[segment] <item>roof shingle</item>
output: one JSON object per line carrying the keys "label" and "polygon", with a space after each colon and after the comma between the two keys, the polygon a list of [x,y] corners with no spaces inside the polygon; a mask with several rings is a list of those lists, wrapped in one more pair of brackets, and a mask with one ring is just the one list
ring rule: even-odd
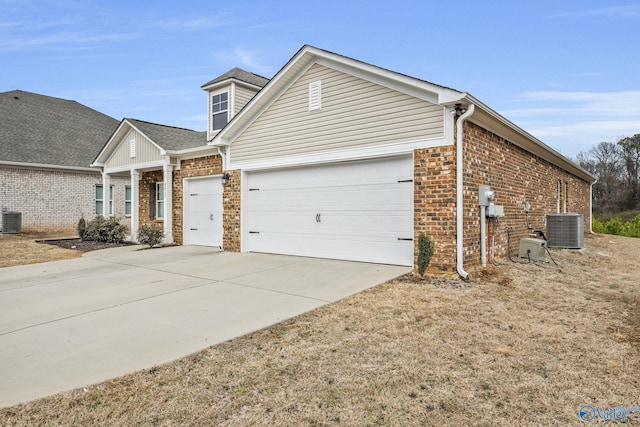
{"label": "roof shingle", "polygon": [[0,161],[53,165],[67,167],[84,167],[88,168],[96,154],[110,136],[118,124],[117,120],[77,102],[18,90],[0,93]]}

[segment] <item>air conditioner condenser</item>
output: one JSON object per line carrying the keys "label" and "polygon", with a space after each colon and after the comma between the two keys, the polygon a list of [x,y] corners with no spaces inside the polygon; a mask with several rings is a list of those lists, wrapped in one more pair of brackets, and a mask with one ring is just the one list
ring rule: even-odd
{"label": "air conditioner condenser", "polygon": [[544,258],[546,250],[546,241],[541,239],[531,238],[525,238],[520,241],[519,252],[519,258],[524,258],[528,259],[532,261],[542,261]]}

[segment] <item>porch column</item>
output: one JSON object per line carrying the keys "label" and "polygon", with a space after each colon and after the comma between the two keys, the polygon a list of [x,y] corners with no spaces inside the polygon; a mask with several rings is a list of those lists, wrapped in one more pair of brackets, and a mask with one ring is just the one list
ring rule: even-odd
{"label": "porch column", "polygon": [[131,173],[131,179],[130,183],[131,193],[131,213],[130,217],[131,227],[131,235],[130,240],[136,243],[137,239],[137,231],[139,227],[139,180],[140,176],[138,171],[132,168]]}
{"label": "porch column", "polygon": [[164,197],[164,243],[169,244],[173,243],[172,226],[172,177],[173,165],[167,164],[163,165]]}
{"label": "porch column", "polygon": [[110,215],[110,209],[109,211],[110,203],[110,198],[111,194],[110,189],[110,175],[103,172],[102,179],[103,183],[103,209],[102,216],[107,219]]}

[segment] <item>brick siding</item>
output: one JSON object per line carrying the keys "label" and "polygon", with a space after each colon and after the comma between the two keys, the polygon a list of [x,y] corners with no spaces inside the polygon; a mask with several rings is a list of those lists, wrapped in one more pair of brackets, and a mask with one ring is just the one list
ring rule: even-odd
{"label": "brick siding", "polygon": [[[102,185],[102,179],[99,173],[8,167],[0,167],[0,208],[5,206],[8,210],[22,212],[22,227],[24,232],[74,232],[79,218],[91,219],[95,217],[95,185]],[[111,182],[114,187],[114,214],[122,219],[124,224],[129,224],[124,217],[124,207],[125,187],[129,182],[128,178],[112,177]]]}
{"label": "brick siding", "polygon": [[[520,239],[531,234],[525,215],[525,203],[530,203],[529,226],[546,231],[546,214],[557,213],[558,200],[557,189],[558,182],[567,183],[567,212],[576,212],[584,215],[586,233],[590,228],[589,183],[569,173],[545,160],[526,151],[506,140],[471,122],[465,122],[463,148],[464,174],[463,182],[464,202],[464,238],[463,253],[466,270],[471,271],[480,265],[480,216],[478,202],[478,185],[489,185],[496,195],[495,204],[504,206],[505,217],[498,219],[487,219],[487,256],[491,256],[493,246],[495,259],[507,259],[508,240],[507,228],[511,236],[511,253],[516,252]],[[455,213],[456,181],[456,160],[455,145],[414,151],[414,194],[416,253],[417,262],[417,237],[422,231],[434,237],[435,251],[429,272],[454,272],[456,267],[456,217]],[[561,212],[565,201],[560,199]]]}

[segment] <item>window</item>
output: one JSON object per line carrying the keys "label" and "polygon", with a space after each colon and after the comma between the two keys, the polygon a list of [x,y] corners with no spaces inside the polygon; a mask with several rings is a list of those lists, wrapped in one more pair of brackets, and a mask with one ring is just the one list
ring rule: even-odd
{"label": "window", "polygon": [[228,120],[228,92],[225,92],[212,96],[212,101],[211,105],[212,113],[212,130],[220,130],[227,124]]}
{"label": "window", "polygon": [[155,218],[160,219],[164,219],[164,183],[156,183],[155,202]]}
{"label": "window", "polygon": [[[103,185],[95,185],[95,207],[96,211],[94,212],[98,215],[103,215],[104,200],[104,196]],[[111,215],[113,214],[113,197],[114,187],[115,186],[111,185],[109,195],[109,210],[108,214]]]}
{"label": "window", "polygon": [[125,186],[125,215],[129,216],[130,215],[131,215],[132,204],[131,197],[131,187],[129,186]]}

